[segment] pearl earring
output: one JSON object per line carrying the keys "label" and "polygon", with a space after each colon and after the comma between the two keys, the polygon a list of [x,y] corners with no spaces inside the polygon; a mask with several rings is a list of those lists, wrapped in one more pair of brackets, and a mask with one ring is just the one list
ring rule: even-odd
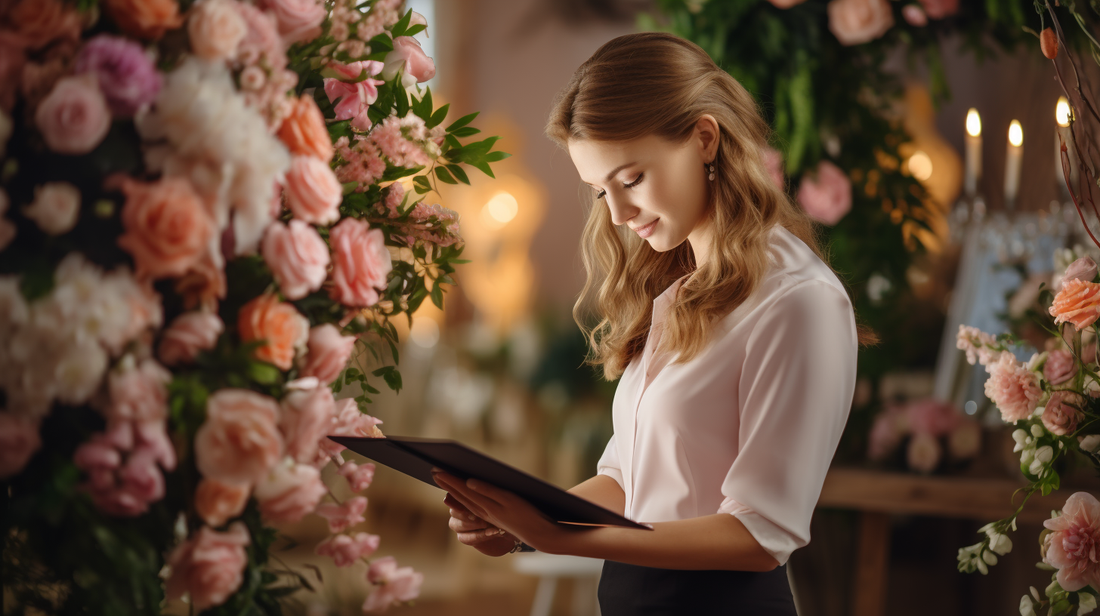
{"label": "pearl earring", "polygon": [[715,178],[715,166],[711,163],[708,168],[709,173],[708,180],[712,182]]}

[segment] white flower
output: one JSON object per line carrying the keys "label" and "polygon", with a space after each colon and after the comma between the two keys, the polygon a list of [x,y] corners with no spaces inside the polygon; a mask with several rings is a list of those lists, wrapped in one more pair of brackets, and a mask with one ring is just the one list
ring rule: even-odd
{"label": "white flower", "polygon": [[24,208],[22,213],[37,224],[41,230],[50,235],[59,235],[69,232],[75,225],[80,211],[81,197],[79,190],[69,182],[50,182],[35,188],[35,198],[31,205]]}
{"label": "white flower", "polygon": [[148,149],[146,162],[149,167],[169,173],[183,171],[214,205],[215,219],[221,229],[228,225],[230,209],[236,213],[233,217],[236,254],[254,251],[271,219],[271,203],[275,195],[275,183],[281,180],[290,163],[290,155],[285,146],[269,132],[261,115],[247,107],[244,97],[239,94],[224,63],[209,63],[189,57],[168,75],[153,110],[134,118],[139,131],[147,141],[167,141],[167,147]]}
{"label": "white flower", "polygon": [[76,342],[62,354],[55,370],[55,379],[57,386],[57,400],[69,404],[81,404],[86,402],[98,388],[103,378],[108,365],[107,353],[98,342],[89,340]]}
{"label": "white flower", "polygon": [[1079,442],[1080,450],[1091,453],[1097,453],[1100,449],[1100,435],[1087,435],[1089,436],[1080,437]]}
{"label": "white flower", "polygon": [[984,551],[982,554],[982,559],[987,565],[992,566],[996,565],[998,561],[997,555],[990,551]]}
{"label": "white flower", "polygon": [[1097,608],[1097,601],[1095,595],[1088,593],[1081,592],[1076,594],[1078,595],[1079,607],[1076,615],[1081,616],[1090,613]]}
{"label": "white flower", "polygon": [[1004,534],[993,532],[988,534],[990,542],[990,550],[1002,556],[1010,552],[1013,546],[1010,538]]}
{"label": "white flower", "polygon": [[1032,424],[1030,428],[1031,435],[1037,438],[1042,437],[1045,431],[1042,425],[1038,424]]}
{"label": "white flower", "polygon": [[983,559],[979,558],[975,562],[977,569],[982,575],[987,575],[989,570],[987,564]]}
{"label": "white flower", "polygon": [[1045,465],[1051,462],[1053,455],[1053,448],[1050,446],[1044,446],[1037,449],[1034,454],[1034,458],[1029,465],[1029,472],[1034,475],[1039,475]]}
{"label": "white flower", "polygon": [[1049,353],[1045,352],[1041,353],[1037,353],[1032,356],[1027,363],[1027,369],[1033,371],[1041,370],[1043,364],[1048,357]]}
{"label": "white flower", "polygon": [[1021,616],[1036,616],[1032,599],[1030,595],[1025,595],[1020,599],[1019,609]]}
{"label": "white flower", "polygon": [[1017,429],[1011,434],[1016,444],[1012,452],[1019,452],[1026,448],[1030,443],[1030,439],[1027,432],[1022,429]]}

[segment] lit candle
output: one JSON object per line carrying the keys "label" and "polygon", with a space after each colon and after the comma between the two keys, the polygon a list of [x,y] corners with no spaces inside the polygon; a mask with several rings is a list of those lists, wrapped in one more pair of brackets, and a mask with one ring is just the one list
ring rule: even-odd
{"label": "lit candle", "polygon": [[1070,181],[1076,187],[1077,170],[1074,141],[1070,125],[1071,111],[1066,97],[1060,97],[1057,102],[1056,109],[1056,123],[1057,121],[1055,140],[1056,183],[1064,190],[1065,186],[1065,177],[1062,166],[1061,155],[1061,144],[1065,142],[1070,170]]}
{"label": "lit candle", "polygon": [[1010,125],[1008,133],[1008,148],[1006,158],[1006,166],[1004,190],[1006,208],[1010,209],[1014,207],[1019,187],[1022,156],[1023,133],[1022,128],[1018,120],[1013,120]]}
{"label": "lit candle", "polygon": [[966,120],[966,150],[965,191],[968,197],[973,198],[976,193],[978,180],[981,175],[981,124],[979,115],[976,109],[970,108]]}

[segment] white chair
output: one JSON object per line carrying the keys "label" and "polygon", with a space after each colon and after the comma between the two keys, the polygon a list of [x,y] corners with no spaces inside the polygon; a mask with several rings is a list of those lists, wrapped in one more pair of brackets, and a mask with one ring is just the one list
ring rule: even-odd
{"label": "white chair", "polygon": [[573,603],[573,616],[600,615],[597,594],[598,583],[603,565],[603,560],[566,555],[556,555],[537,552],[514,554],[514,567],[518,572],[538,577],[540,581],[537,589],[530,616],[550,616],[560,577],[572,578],[574,582]]}

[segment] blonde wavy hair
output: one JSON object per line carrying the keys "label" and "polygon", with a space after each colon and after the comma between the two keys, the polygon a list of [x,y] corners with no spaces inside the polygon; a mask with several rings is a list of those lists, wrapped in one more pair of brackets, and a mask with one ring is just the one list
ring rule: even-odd
{"label": "blonde wavy hair", "polygon": [[[590,349],[588,364],[601,366],[608,381],[618,378],[632,359],[643,351],[650,326],[653,299],[679,277],[694,270],[668,311],[661,346],[678,354],[677,363],[688,362],[706,347],[710,326],[744,302],[756,289],[769,267],[768,234],[773,225],[782,225],[822,257],[813,222],[770,177],[764,161],[770,130],[751,95],[694,43],[666,33],[648,32],[620,36],[605,44],[578,68],[555,102],[545,134],[565,149],[570,140],[623,141],[654,135],[682,144],[692,136],[697,122],[705,113],[716,119],[720,132],[714,181],[709,182],[708,214],[715,240],[703,266],[695,270],[694,255],[687,241],[667,252],[657,252],[635,234],[616,229],[607,207],[591,193],[592,203],[582,237],[582,255],[588,278],[573,311],[574,318],[587,337]],[[589,310],[593,310],[600,321],[590,327]]]}

